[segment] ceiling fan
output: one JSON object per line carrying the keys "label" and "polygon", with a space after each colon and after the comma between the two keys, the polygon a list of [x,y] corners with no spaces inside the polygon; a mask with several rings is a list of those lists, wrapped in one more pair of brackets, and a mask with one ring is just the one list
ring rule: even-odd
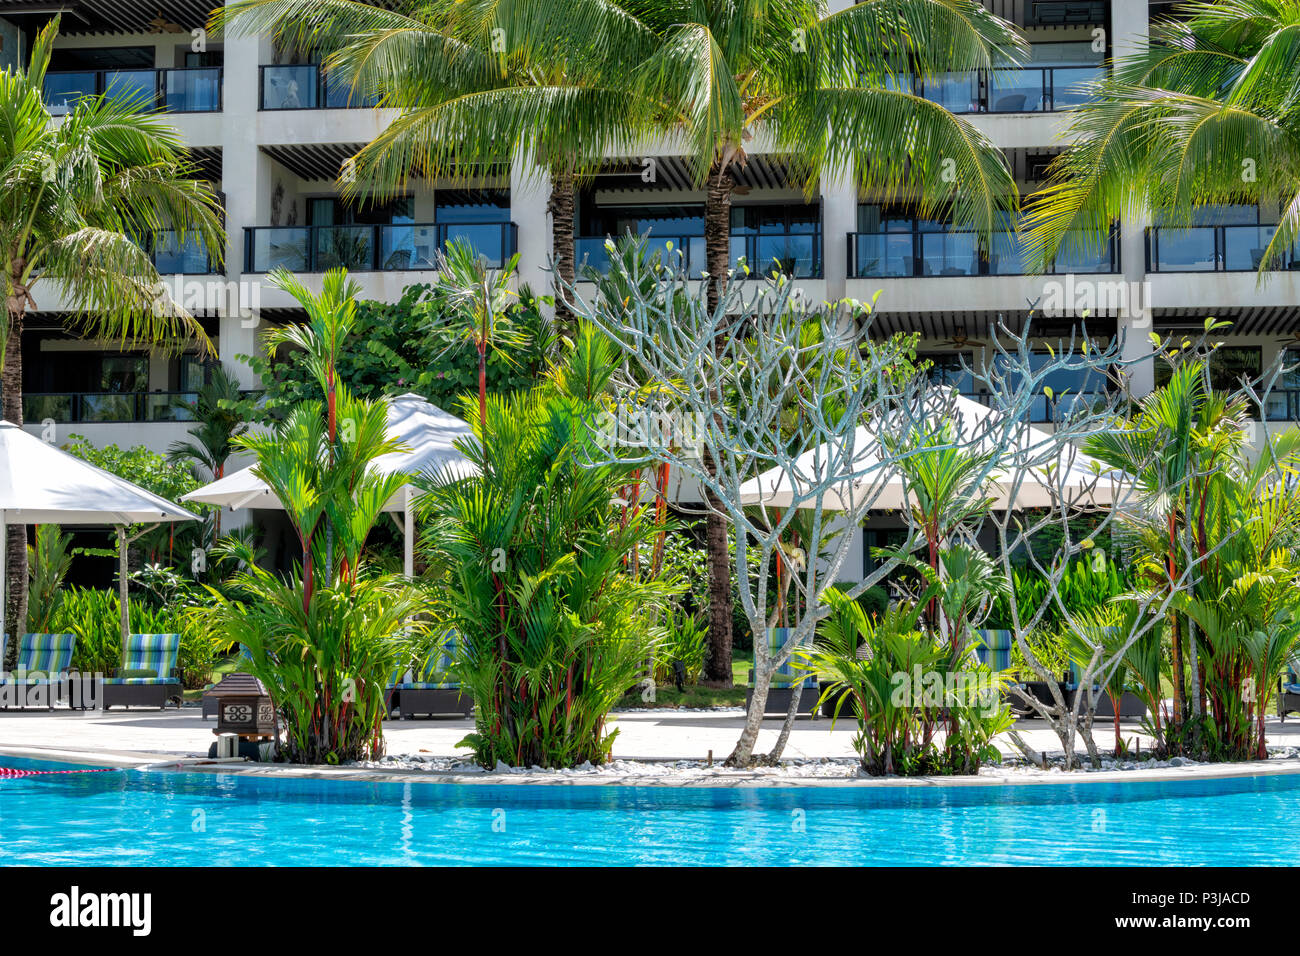
{"label": "ceiling fan", "polygon": [[160,9],[154,19],[148,21],[150,34],[177,33],[184,33],[188,32],[184,28],[177,24],[166,19]]}
{"label": "ceiling fan", "polygon": [[954,349],[960,350],[966,348],[983,348],[985,343],[968,338],[964,326],[959,326],[948,341],[944,344]]}

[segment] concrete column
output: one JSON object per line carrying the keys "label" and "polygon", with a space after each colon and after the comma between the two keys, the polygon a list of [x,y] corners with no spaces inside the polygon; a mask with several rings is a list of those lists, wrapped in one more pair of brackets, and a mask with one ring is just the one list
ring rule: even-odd
{"label": "concrete column", "polygon": [[[235,355],[254,353],[257,347],[256,328],[261,319],[256,306],[260,304],[260,289],[241,284],[244,261],[244,227],[269,224],[272,183],[272,160],[258,149],[259,66],[272,61],[272,43],[268,37],[227,37],[224,44],[224,118],[222,130],[223,186],[226,202],[228,302],[220,321],[219,348],[222,364],[247,388],[258,384],[251,369]],[[248,283],[259,283],[262,276],[248,277]]]}
{"label": "concrete column", "polygon": [[[1128,285],[1127,307],[1119,318],[1118,327],[1123,342],[1122,357],[1126,360],[1142,360],[1126,369],[1131,394],[1135,397],[1144,396],[1154,389],[1154,347],[1149,337],[1153,329],[1151,306],[1146,279],[1146,229],[1150,224],[1150,216],[1146,214],[1126,216],[1121,222],[1120,251],[1122,272]],[[1147,45],[1149,37],[1149,10],[1147,0],[1111,0],[1111,47],[1115,56],[1122,56],[1136,52]]]}
{"label": "concrete column", "polygon": [[518,280],[521,285],[528,284],[538,295],[552,292],[552,276],[550,269],[552,251],[550,219],[547,209],[550,191],[550,178],[548,173],[537,166],[516,161],[511,167],[510,182],[511,219],[517,225],[519,261]]}
{"label": "concrete column", "polygon": [[857,230],[857,216],[858,192],[851,169],[833,177],[827,177],[821,185],[824,268],[827,299],[833,302],[844,298],[846,294],[849,249],[848,234]]}

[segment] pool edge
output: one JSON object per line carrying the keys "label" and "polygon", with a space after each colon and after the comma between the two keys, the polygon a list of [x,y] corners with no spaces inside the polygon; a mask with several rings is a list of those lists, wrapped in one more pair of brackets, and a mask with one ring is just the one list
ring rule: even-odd
{"label": "pool edge", "polygon": [[1057,772],[1034,775],[927,777],[780,777],[730,772],[687,779],[670,776],[621,774],[497,773],[462,773],[450,771],[392,770],[243,763],[209,763],[189,755],[160,753],[81,751],[51,748],[0,747],[0,756],[136,769],[171,770],[206,773],[230,773],[273,778],[433,784],[574,786],[630,786],[700,788],[899,787],[979,787],[1068,785],[1085,783],[1136,782],[1213,779],[1300,774],[1300,759],[1169,767],[1150,770]]}

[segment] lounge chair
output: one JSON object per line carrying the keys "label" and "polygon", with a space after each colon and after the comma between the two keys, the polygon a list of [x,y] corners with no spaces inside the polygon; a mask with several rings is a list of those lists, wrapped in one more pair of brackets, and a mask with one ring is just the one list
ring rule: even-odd
{"label": "lounge chair", "polygon": [[[405,667],[394,673],[392,685],[388,688],[390,712],[394,708],[402,719],[410,720],[417,716],[453,715],[468,717],[472,713],[473,703],[471,696],[462,693],[460,685],[449,672],[455,653],[457,636],[451,632],[420,667],[418,661],[415,673],[408,675]],[[409,675],[413,680],[404,680]]]}
{"label": "lounge chair", "polygon": [[180,634],[130,634],[123,652],[122,665],[116,677],[104,679],[102,703],[105,710],[115,706],[148,706],[164,709],[168,701],[174,701],[179,709],[182,699],[182,684],[175,674]]}
{"label": "lounge chair", "polygon": [[1291,713],[1300,712],[1300,661],[1294,660],[1288,665],[1286,675],[1280,678],[1277,698],[1278,715],[1280,719],[1284,721],[1287,714]]}
{"label": "lounge chair", "polygon": [[[53,710],[61,674],[65,674],[70,668],[75,645],[75,634],[28,633],[22,636],[15,670],[0,680],[0,686],[5,690],[0,695],[0,707],[8,707],[10,701],[17,697],[19,709],[25,709],[26,698],[33,688],[49,687],[46,697],[46,708]],[[6,646],[0,649],[0,654],[8,651]]]}
{"label": "lounge chair", "polygon": [[[1147,706],[1137,694],[1126,689],[1120,696],[1120,717],[1138,719],[1145,717],[1147,713]],[[1114,718],[1114,710],[1110,697],[1100,685],[1095,685],[1093,690],[1095,703],[1094,716],[1098,718]],[[1080,673],[1076,662],[1070,661],[1069,680],[1065,684],[1065,695],[1067,707],[1073,709],[1076,697],[1081,691],[1079,683]],[[1084,707],[1088,703],[1085,698]]]}
{"label": "lounge chair", "polygon": [[[791,657],[773,673],[765,705],[764,717],[779,717],[784,718],[789,708],[794,689],[802,681],[803,690],[800,695],[798,713],[812,715],[821,692],[816,675],[796,666],[796,659],[793,652]],[[789,638],[792,629],[785,627],[767,628],[767,644],[769,655],[775,656]],[[751,667],[749,681],[751,685],[746,694],[746,708],[751,700],[755,675]]]}

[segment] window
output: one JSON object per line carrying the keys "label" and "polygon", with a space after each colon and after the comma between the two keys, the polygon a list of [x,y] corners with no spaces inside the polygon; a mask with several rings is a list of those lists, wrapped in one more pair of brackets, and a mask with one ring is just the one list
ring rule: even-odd
{"label": "window", "polygon": [[[1076,370],[1058,369],[1048,374],[1047,378],[1041,382],[1042,388],[1051,390],[1052,396],[1050,400],[1045,391],[1036,397],[1030,407],[1031,421],[1042,423],[1056,421],[1070,414],[1077,404],[1103,400],[1111,390],[1112,384],[1108,377],[1093,370],[1083,369]],[[1032,352],[1029,358],[1030,370],[1036,373],[1056,360],[1050,352]],[[1008,377],[1008,387],[1015,388],[1019,386],[1019,376],[1011,373]],[[999,356],[993,360],[1002,363],[1006,361]]]}
{"label": "window", "polygon": [[941,386],[954,387],[963,394],[974,394],[973,374],[969,368],[969,355],[961,352],[938,352],[936,353],[918,353],[917,357],[918,361],[927,361],[931,363],[927,371],[928,380],[933,384]]}
{"label": "window", "polygon": [[[1262,352],[1259,346],[1221,346],[1210,353],[1208,364],[1210,385],[1216,391],[1234,391],[1238,389],[1243,378],[1254,379],[1262,375]],[[1166,385],[1170,378],[1170,367],[1164,363],[1157,363],[1155,370],[1155,384],[1159,387]]]}
{"label": "window", "polygon": [[148,357],[141,355],[103,355],[100,362],[99,391],[106,392],[141,392],[148,390]]}
{"label": "window", "polygon": [[510,220],[510,195],[504,191],[470,190],[441,190],[436,193],[436,221],[442,223],[504,223]]}

